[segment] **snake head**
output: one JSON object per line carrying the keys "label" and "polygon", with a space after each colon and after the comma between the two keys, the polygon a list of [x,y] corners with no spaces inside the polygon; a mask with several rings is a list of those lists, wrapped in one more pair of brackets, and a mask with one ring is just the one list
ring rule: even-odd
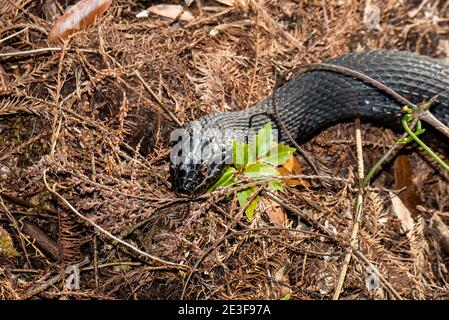
{"label": "snake head", "polygon": [[220,176],[225,166],[229,159],[229,147],[226,143],[226,139],[221,131],[210,126],[205,127],[198,121],[194,121],[183,128],[174,130],[171,135],[171,141],[174,142],[170,158],[170,170],[172,186],[175,192],[192,196],[200,194],[206,191]]}

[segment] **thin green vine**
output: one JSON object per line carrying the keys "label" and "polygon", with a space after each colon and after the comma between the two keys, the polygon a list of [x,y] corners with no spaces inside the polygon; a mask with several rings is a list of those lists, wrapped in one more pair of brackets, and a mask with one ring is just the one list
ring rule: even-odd
{"label": "thin green vine", "polygon": [[[401,121],[402,125],[410,138],[414,140],[417,143],[436,161],[446,170],[449,172],[449,166],[429,148],[422,140],[418,138],[418,135],[425,131],[421,129],[420,120],[417,124],[417,131],[413,132],[410,127],[408,123],[413,120],[413,111],[405,107],[403,108],[407,113],[402,117]],[[397,143],[407,143],[411,140],[406,138],[406,141],[400,141]],[[419,123],[419,129],[418,127]]]}
{"label": "thin green vine", "polygon": [[[432,105],[433,99],[417,107],[415,111],[406,106],[403,107],[402,111],[406,113],[401,119],[401,123],[405,131],[406,131],[396,143],[397,144],[405,144],[410,142],[414,140],[436,161],[446,170],[449,171],[449,166],[430,149],[423,141],[418,138],[418,134],[419,135],[425,132],[419,119],[419,117],[415,118],[414,116],[414,112],[418,114],[418,115],[428,109]],[[379,160],[371,169],[365,178],[363,183],[364,187],[368,186],[372,178],[376,173],[385,161],[390,157],[394,150],[394,148],[392,148],[384,155]]]}

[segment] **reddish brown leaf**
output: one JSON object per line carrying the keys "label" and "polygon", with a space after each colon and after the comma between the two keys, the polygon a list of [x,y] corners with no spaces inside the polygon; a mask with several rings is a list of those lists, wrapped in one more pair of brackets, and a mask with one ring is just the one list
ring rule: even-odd
{"label": "reddish brown leaf", "polygon": [[112,0],[81,0],[65,12],[63,16],[58,19],[49,34],[48,39],[50,41],[64,40],[70,35],[80,30],[85,29],[96,21],[97,17],[103,14],[108,9],[112,2]]}

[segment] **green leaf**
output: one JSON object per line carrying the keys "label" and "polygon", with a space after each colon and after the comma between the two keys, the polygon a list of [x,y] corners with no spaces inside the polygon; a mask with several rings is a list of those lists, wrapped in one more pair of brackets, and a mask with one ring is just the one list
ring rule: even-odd
{"label": "green leaf", "polygon": [[266,163],[270,164],[274,166],[278,166],[284,164],[291,156],[296,150],[296,149],[288,146],[284,144],[279,144],[271,149],[265,157],[260,158],[260,161]]}
{"label": "green leaf", "polygon": [[290,300],[290,294],[287,294],[280,299],[281,300]]}
{"label": "green leaf", "polygon": [[282,185],[281,182],[282,181],[277,180],[273,180],[268,183],[268,188],[272,189],[273,190],[282,191],[284,190]]}
{"label": "green leaf", "polygon": [[232,167],[228,167],[224,172],[218,181],[217,181],[209,188],[207,192],[211,192],[217,188],[220,187],[224,187],[230,185],[233,181],[237,170],[236,169]]}
{"label": "green leaf", "polygon": [[244,171],[244,175],[248,177],[257,178],[259,178],[269,176],[276,176],[281,174],[273,167],[267,164],[263,163],[255,163],[247,166]]}
{"label": "green leaf", "polygon": [[250,221],[252,220],[254,216],[254,212],[260,199],[258,195],[252,200],[250,204],[248,204],[248,198],[257,190],[254,188],[248,188],[237,193],[237,197],[240,207],[244,208],[246,206],[245,212],[247,217]]}
{"label": "green leaf", "polygon": [[272,129],[271,122],[267,122],[262,129],[261,128],[255,138],[255,144],[257,157],[259,158],[263,156],[268,152],[271,147],[271,146],[273,139]]}
{"label": "green leaf", "polygon": [[252,220],[254,216],[254,213],[258,203],[259,203],[260,199],[259,195],[257,195],[251,202],[248,206],[245,211],[247,217],[249,221],[253,221]]}
{"label": "green leaf", "polygon": [[245,207],[246,206],[248,197],[254,192],[255,192],[255,188],[250,188],[237,192],[237,197],[239,204],[241,207]]}
{"label": "green leaf", "polygon": [[247,147],[247,156],[248,154],[247,164],[254,164],[256,161],[256,150],[254,145],[252,144],[248,145],[246,145]]}
{"label": "green leaf", "polygon": [[409,114],[412,114],[413,112],[413,110],[412,110],[406,105],[402,107],[402,112]]}
{"label": "green leaf", "polygon": [[234,139],[232,143],[233,145],[233,162],[234,166],[238,169],[242,169],[243,168],[247,165],[255,162],[256,158],[254,147],[253,145],[243,144],[235,140]]}
{"label": "green leaf", "polygon": [[238,142],[239,141],[234,140],[232,141],[233,155],[233,162],[234,166],[238,169],[241,169],[243,166],[244,168],[245,160],[245,145]]}

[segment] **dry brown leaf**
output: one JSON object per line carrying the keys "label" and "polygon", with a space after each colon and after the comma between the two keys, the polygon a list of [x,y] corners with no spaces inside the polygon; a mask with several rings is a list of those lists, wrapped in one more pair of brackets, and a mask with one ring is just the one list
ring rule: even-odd
{"label": "dry brown leaf", "polygon": [[277,284],[277,289],[278,289],[276,293],[277,297],[281,298],[282,297],[292,293],[291,287],[290,280],[287,274],[285,274],[286,266],[286,265],[283,266],[274,272],[274,278]]}
{"label": "dry brown leaf", "polygon": [[100,16],[106,12],[112,3],[112,0],[81,0],[71,7],[67,9],[63,16],[60,17],[55,23],[48,36],[49,41],[58,41],[66,39],[70,35],[80,30],[85,29],[96,21]]}
{"label": "dry brown leaf", "polygon": [[[297,159],[293,154],[286,162],[285,164],[277,168],[278,172],[283,176],[297,175],[301,174],[301,167]],[[305,187],[309,187],[310,185],[308,182],[301,179],[286,179],[285,182],[288,186],[292,186],[293,187],[301,185]]]}
{"label": "dry brown leaf", "polygon": [[405,188],[405,190],[400,193],[399,196],[405,206],[409,209],[411,213],[413,218],[416,218],[417,214],[416,206],[420,204],[419,196],[417,190],[416,186],[414,185],[412,177],[414,176],[412,169],[411,164],[407,155],[402,154],[395,158],[394,165],[395,189],[398,190]]}
{"label": "dry brown leaf", "polygon": [[265,211],[269,218],[271,223],[276,226],[278,226],[285,227],[287,219],[286,213],[285,212],[283,208],[278,204],[266,198],[262,198],[262,204]]}
{"label": "dry brown leaf", "polygon": [[390,191],[390,195],[392,203],[392,209],[393,215],[397,217],[400,220],[402,227],[403,232],[406,233],[412,229],[414,227],[415,223],[412,217],[410,212],[399,197],[395,194],[391,192]]}
{"label": "dry brown leaf", "polygon": [[283,166],[286,169],[290,172],[292,173],[299,174],[301,173],[301,169],[299,163],[296,158],[296,157],[292,155],[286,162]]}
{"label": "dry brown leaf", "polygon": [[161,16],[172,19],[176,19],[178,18],[183,21],[190,21],[193,19],[193,15],[188,11],[182,11],[184,10],[183,6],[179,5],[159,4],[160,5],[155,5],[148,8],[149,12]]}

